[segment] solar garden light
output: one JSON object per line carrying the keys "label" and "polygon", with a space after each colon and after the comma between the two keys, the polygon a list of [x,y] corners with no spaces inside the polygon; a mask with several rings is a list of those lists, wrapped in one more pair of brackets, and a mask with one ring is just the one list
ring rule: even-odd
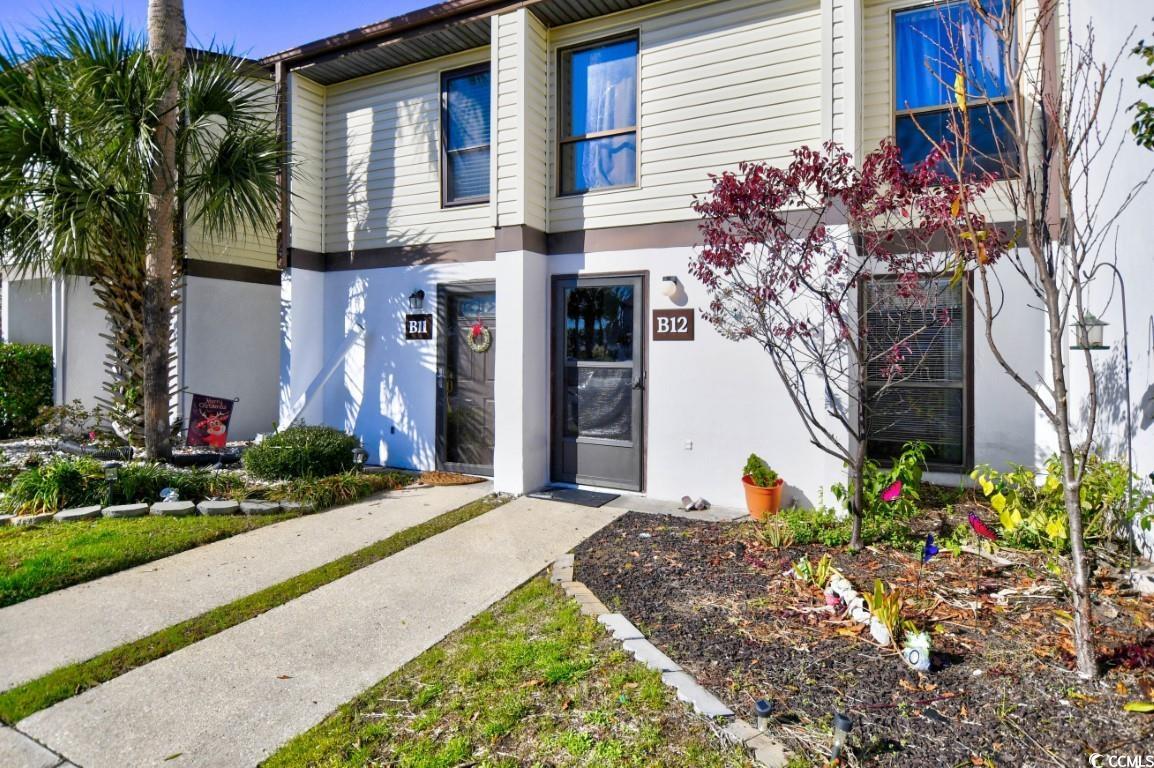
{"label": "solar garden light", "polygon": [[845,748],[848,735],[852,729],[853,725],[852,719],[845,714],[840,712],[835,712],[833,720],[834,732],[834,741],[831,753],[831,760],[835,760],[839,758]]}
{"label": "solar garden light", "polygon": [[764,731],[767,729],[769,720],[774,710],[774,703],[761,698],[754,703],[754,713],[756,718],[757,730]]}
{"label": "solar garden light", "polygon": [[104,475],[106,483],[107,501],[108,504],[112,504],[114,488],[119,476],[119,471],[121,467],[121,463],[114,461],[110,461],[103,464]]}
{"label": "solar garden light", "polygon": [[367,460],[368,455],[363,447],[357,446],[359,447],[353,449],[352,455],[355,471],[359,472],[363,471],[364,466]]}

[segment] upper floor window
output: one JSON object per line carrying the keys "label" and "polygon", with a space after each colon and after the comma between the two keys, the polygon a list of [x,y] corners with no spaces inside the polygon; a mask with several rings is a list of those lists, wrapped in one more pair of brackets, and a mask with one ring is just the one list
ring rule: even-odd
{"label": "upper floor window", "polygon": [[489,64],[446,73],[442,78],[443,201],[445,205],[471,204],[488,202],[490,192],[490,144],[491,80]]}
{"label": "upper floor window", "polygon": [[964,157],[963,169],[971,174],[991,173],[1003,175],[1017,163],[1011,136],[1012,115],[1008,93],[1005,50],[997,28],[1002,14],[1003,0],[980,0],[989,20],[983,19],[968,0],[963,0],[900,11],[894,14],[895,137],[907,169],[923,161],[937,145],[950,145],[952,157]]}
{"label": "upper floor window", "polygon": [[631,36],[596,43],[562,51],[560,59],[561,85],[560,107],[559,186],[561,195],[583,193],[591,190],[635,185],[637,178],[637,74],[638,38]]}

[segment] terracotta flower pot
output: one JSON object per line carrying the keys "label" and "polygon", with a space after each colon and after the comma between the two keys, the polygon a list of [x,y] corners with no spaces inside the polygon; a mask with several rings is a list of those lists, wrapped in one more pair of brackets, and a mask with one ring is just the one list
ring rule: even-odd
{"label": "terracotta flower pot", "polygon": [[778,478],[775,484],[769,488],[758,486],[752,482],[750,476],[746,475],[742,478],[748,510],[750,514],[755,520],[762,521],[771,516],[776,515],[780,507],[782,490],[784,483],[783,478]]}

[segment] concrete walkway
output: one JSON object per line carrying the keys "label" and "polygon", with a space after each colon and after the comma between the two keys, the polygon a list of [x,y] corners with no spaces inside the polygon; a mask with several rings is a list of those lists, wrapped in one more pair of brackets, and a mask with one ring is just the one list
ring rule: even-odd
{"label": "concrete walkway", "polygon": [[526,498],[521,498],[262,615],[27,718],[16,727],[82,768],[254,766],[293,736],[310,728],[339,706],[403,665],[619,515],[621,510],[588,508]]}
{"label": "concrete walkway", "polygon": [[41,676],[61,666],[82,661],[310,570],[489,493],[488,482],[474,485],[403,490],[318,514],[284,521],[5,608],[0,613],[0,692]]}

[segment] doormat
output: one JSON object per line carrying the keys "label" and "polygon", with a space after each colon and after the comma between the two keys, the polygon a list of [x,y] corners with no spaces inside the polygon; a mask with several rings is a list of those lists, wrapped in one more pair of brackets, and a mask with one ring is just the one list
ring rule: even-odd
{"label": "doormat", "polygon": [[530,498],[534,498],[597,508],[602,506],[609,502],[619,498],[619,494],[604,493],[578,489],[559,487],[547,487],[538,491],[527,494]]}

